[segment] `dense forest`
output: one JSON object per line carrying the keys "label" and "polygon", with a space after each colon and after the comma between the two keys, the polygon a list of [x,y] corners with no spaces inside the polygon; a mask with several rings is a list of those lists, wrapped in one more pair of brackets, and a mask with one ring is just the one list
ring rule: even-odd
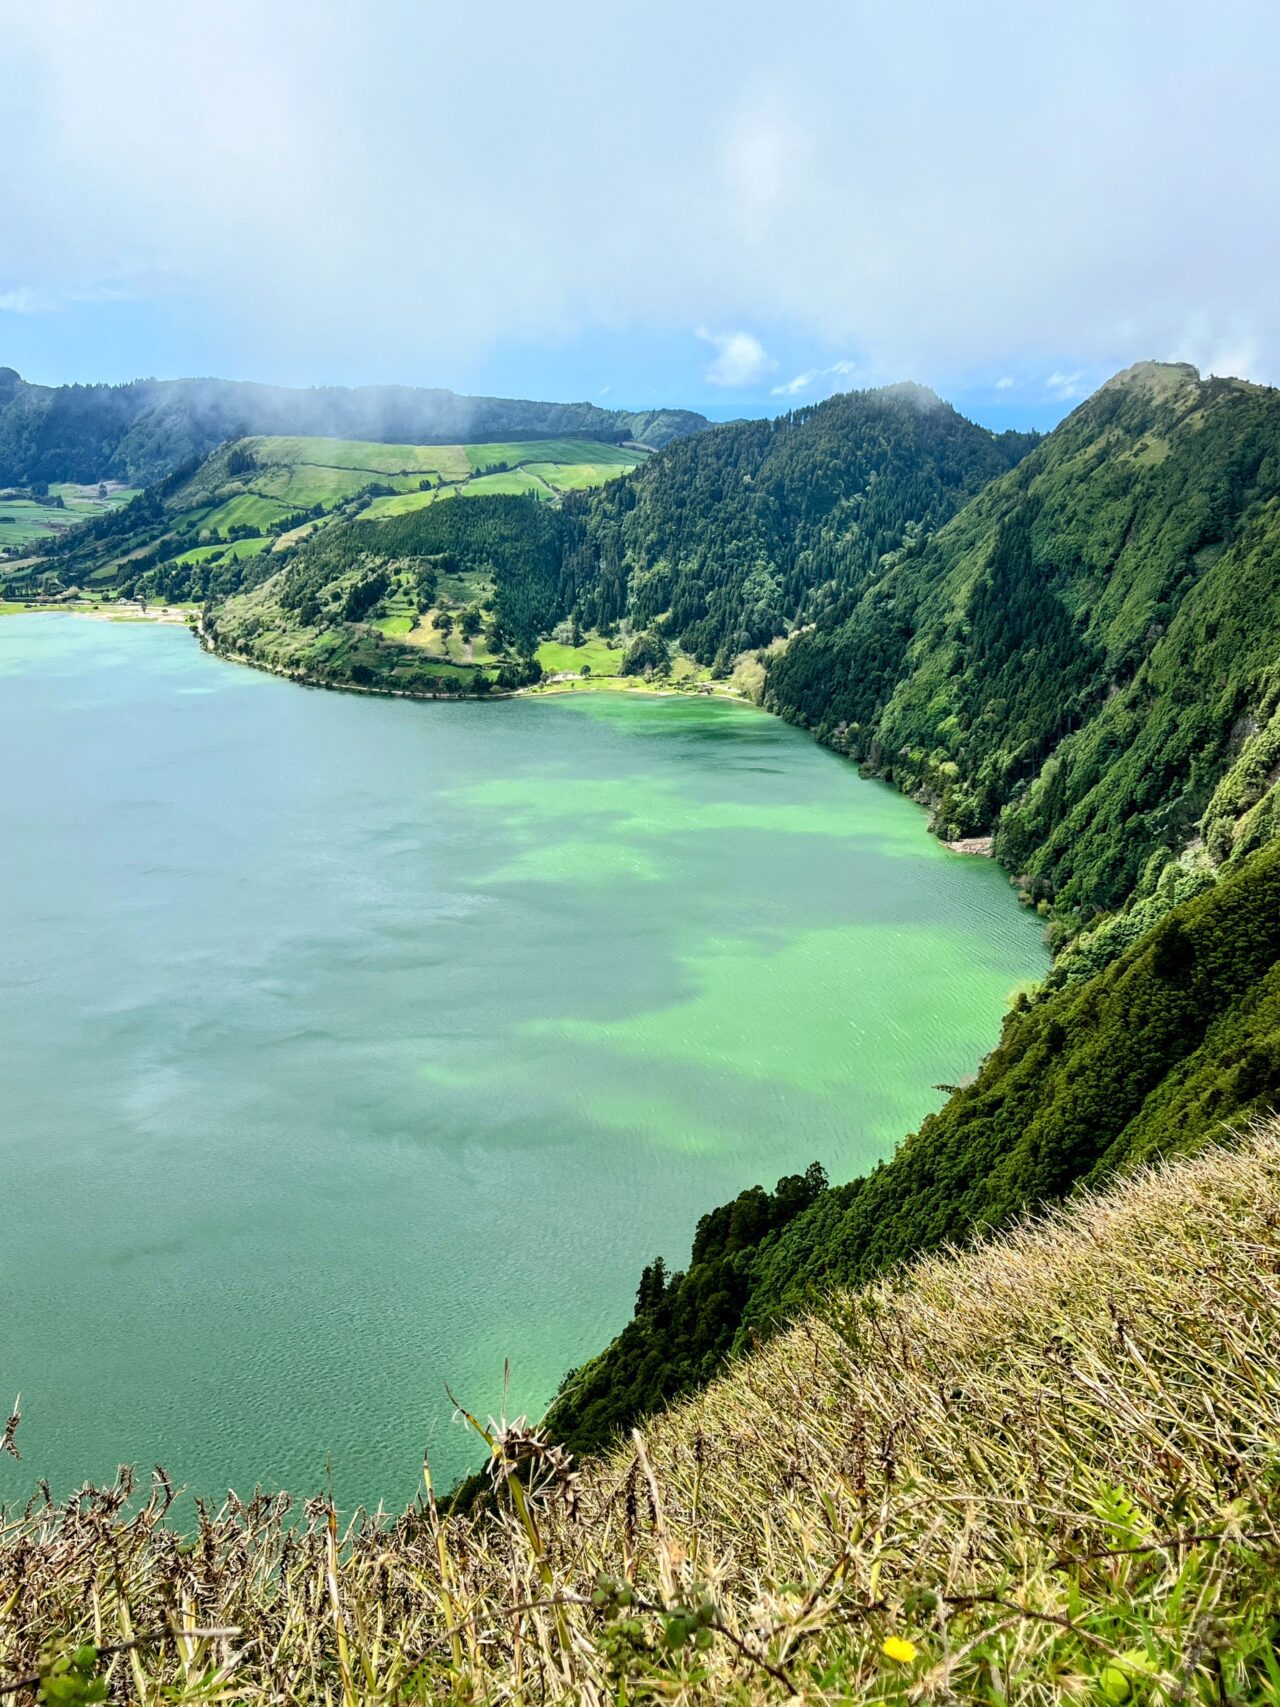
{"label": "dense forest", "polygon": [[575,608],[583,627],[606,627],[626,617],[637,627],[654,626],[693,657],[727,675],[736,654],[768,643],[797,624],[824,622],[843,597],[860,586],[884,554],[945,522],[974,494],[1023,455],[1035,435],[994,435],[964,419],[923,387],[898,386],[837,397],[772,420],[738,422],[711,429],[694,446],[677,444],[624,482],[565,505],[565,578],[561,597]]}
{"label": "dense forest", "polygon": [[123,385],[41,386],[24,381],[12,368],[0,368],[0,486],[25,487],[40,481],[94,481],[117,478],[135,486],[155,482],[225,441],[260,434],[313,435],[409,443],[455,443],[568,436],[635,440],[656,448],[707,426],[704,417],[687,410],[610,411],[589,403],[564,404],[459,395],[451,391],[400,386],[332,387],[303,390],[213,379],[139,380]]}
{"label": "dense forest", "polygon": [[[994,483],[946,529],[891,558],[839,624],[797,637],[769,669],[765,703],[935,806],[935,826],[946,836],[994,834],[997,856],[1075,925],[1120,905],[1191,844],[1217,790],[1247,749],[1276,743],[1280,593],[1273,569],[1280,538],[1280,394],[1232,380],[1199,381],[1191,369],[1144,364],[1109,383],[1006,477]],[[1232,834],[1220,824],[1218,855]]]}

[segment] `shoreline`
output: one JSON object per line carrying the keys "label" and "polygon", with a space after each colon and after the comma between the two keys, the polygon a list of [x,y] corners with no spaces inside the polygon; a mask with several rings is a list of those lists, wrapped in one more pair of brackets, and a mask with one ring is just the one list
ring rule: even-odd
{"label": "shoreline", "polygon": [[[737,704],[771,717],[777,714],[739,693],[718,684],[688,688],[647,683],[638,678],[632,686],[628,677],[591,677],[592,682],[620,685],[579,688],[567,684],[537,685],[505,690],[494,687],[482,695],[472,692],[435,692],[352,683],[330,682],[271,663],[250,654],[226,650],[210,639],[196,610],[172,606],[149,607],[145,612],[132,605],[123,616],[114,614],[116,608],[69,605],[29,605],[0,614],[66,614],[96,621],[143,622],[187,628],[204,652],[223,661],[271,675],[300,687],[381,698],[428,702],[458,702],[508,701],[517,698],[579,697],[594,692],[678,699],[713,699]],[[926,826],[926,833],[947,851],[966,857],[994,860],[993,837],[987,835],[945,840]]]}

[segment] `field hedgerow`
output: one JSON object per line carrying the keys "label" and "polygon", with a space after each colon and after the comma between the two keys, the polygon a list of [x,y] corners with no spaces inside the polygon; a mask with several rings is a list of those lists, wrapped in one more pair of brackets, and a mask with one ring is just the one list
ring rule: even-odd
{"label": "field hedgerow", "polygon": [[932,1257],[856,1293],[844,1293],[606,1458],[576,1466],[522,1422],[479,1424],[490,1452],[495,1510],[467,1517],[443,1510],[426,1479],[422,1501],[397,1519],[362,1512],[342,1521],[325,1501],[233,1497],[184,1535],[165,1521],[173,1490],[159,1471],[144,1502],[124,1474],[116,1487],[6,1513],[0,1545],[0,1688],[20,1701],[435,1702],[1280,1702],[1280,1127],[1271,1125],[1236,1145],[1158,1168],[967,1252]]}

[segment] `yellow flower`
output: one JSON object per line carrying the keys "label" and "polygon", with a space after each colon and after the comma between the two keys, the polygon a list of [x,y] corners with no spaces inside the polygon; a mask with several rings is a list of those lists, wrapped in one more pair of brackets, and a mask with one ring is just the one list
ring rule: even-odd
{"label": "yellow flower", "polygon": [[883,1652],[890,1659],[903,1664],[908,1664],[915,1660],[918,1651],[914,1643],[908,1639],[892,1634],[883,1642]]}

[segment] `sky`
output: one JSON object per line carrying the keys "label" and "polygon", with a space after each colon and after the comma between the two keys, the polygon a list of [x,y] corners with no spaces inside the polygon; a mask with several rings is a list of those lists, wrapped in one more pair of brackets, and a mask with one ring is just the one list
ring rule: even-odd
{"label": "sky", "polygon": [[1247,0],[1076,0],[1072,5],[904,0],[647,0],[640,6],[492,1],[475,10],[423,0],[225,0],[212,12],[161,0],[0,0],[0,361],[43,383],[212,374],[301,385],[394,382],[630,407],[687,406],[720,418],[776,413],[838,391],[915,378],[989,426],[1050,426],[1114,371],[1144,357],[1192,361],[1204,371],[1280,382],[1280,7]]}

